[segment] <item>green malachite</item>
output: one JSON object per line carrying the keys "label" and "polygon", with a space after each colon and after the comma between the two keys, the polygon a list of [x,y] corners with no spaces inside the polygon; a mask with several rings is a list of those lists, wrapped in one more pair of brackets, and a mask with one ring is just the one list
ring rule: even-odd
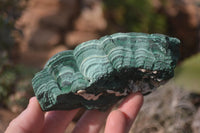
{"label": "green malachite", "polygon": [[105,110],[117,102],[121,98],[126,96],[130,93],[139,91],[144,94],[148,94],[157,87],[174,76],[174,69],[178,60],[180,41],[176,38],[175,38],[160,34],[130,33],[116,33],[116,34],[105,36],[97,40],[93,40],[85,42],[79,45],[73,50],[64,51],[57,54],[50,59],[46,64],[43,70],[37,73],[33,79],[32,82],[35,94],[41,106],[42,110],[46,111],[53,110],[68,110],[83,107],[90,109],[94,109]]}

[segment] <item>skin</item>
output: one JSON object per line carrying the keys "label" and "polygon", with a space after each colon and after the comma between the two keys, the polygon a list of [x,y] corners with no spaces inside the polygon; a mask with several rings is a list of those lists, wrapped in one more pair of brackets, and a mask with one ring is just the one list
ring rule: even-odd
{"label": "skin", "polygon": [[[138,113],[142,105],[143,101],[143,96],[139,93],[134,93],[125,98],[118,108],[115,110],[109,110],[106,112],[101,112],[97,110],[90,110],[86,111],[77,123],[73,131],[73,133],[98,133],[105,122],[106,119],[106,122],[105,129],[104,133],[112,133],[110,132],[119,133],[128,133],[128,132]],[[41,109],[36,97],[32,97],[29,101],[29,105],[28,106],[20,115],[10,122],[10,123],[5,132],[6,133],[60,133],[64,133],[67,127],[72,120],[74,116],[75,116],[79,109],[77,109],[69,111],[50,111],[46,113],[44,113]]]}

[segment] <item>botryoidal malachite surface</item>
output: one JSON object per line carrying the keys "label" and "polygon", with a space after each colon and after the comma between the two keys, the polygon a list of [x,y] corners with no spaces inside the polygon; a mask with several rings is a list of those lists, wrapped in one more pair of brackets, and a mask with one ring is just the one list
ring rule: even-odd
{"label": "botryoidal malachite surface", "polygon": [[116,33],[116,34],[105,36],[97,40],[93,40],[85,42],[79,45],[73,50],[64,51],[57,54],[50,59],[46,64],[43,70],[37,73],[33,79],[32,82],[35,94],[41,106],[42,110],[46,111],[53,110],[68,110],[80,107],[84,107],[88,109],[96,109],[105,110],[111,106],[123,97],[127,96],[131,92],[137,92],[139,91],[144,94],[148,94],[157,87],[164,83],[174,76],[174,69],[178,60],[180,41],[176,38],[171,37],[160,34],[130,33]]}

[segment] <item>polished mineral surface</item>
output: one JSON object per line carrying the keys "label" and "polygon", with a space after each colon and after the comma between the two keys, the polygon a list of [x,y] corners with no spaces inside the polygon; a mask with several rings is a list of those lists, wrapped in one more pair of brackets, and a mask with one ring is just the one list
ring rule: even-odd
{"label": "polished mineral surface", "polygon": [[97,40],[93,40],[85,42],[79,45],[73,50],[64,51],[57,54],[50,59],[46,64],[43,70],[37,73],[33,79],[32,82],[35,94],[41,106],[42,110],[46,111],[53,110],[68,110],[83,107],[90,109],[96,109],[105,110],[111,106],[123,97],[127,96],[130,93],[139,91],[143,94],[147,94],[174,76],[174,69],[178,60],[180,41],[176,38],[175,38],[160,34],[130,33],[116,33],[116,34],[105,36]]}

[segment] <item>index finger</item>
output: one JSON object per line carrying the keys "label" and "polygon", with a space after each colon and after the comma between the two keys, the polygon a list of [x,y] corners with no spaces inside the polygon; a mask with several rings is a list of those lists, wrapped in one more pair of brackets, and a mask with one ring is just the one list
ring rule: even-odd
{"label": "index finger", "polygon": [[127,133],[129,130],[137,115],[142,105],[143,101],[143,97],[141,93],[135,93],[131,94],[122,102],[117,110],[112,111],[109,115],[107,119],[105,130],[105,133],[115,132],[116,133]]}
{"label": "index finger", "polygon": [[44,113],[41,109],[39,104],[36,98],[37,97],[33,97],[29,100],[29,104],[28,106],[18,117],[13,120],[12,120],[7,129],[5,132],[6,133],[24,133],[31,132],[38,133],[42,129],[44,120]]}

